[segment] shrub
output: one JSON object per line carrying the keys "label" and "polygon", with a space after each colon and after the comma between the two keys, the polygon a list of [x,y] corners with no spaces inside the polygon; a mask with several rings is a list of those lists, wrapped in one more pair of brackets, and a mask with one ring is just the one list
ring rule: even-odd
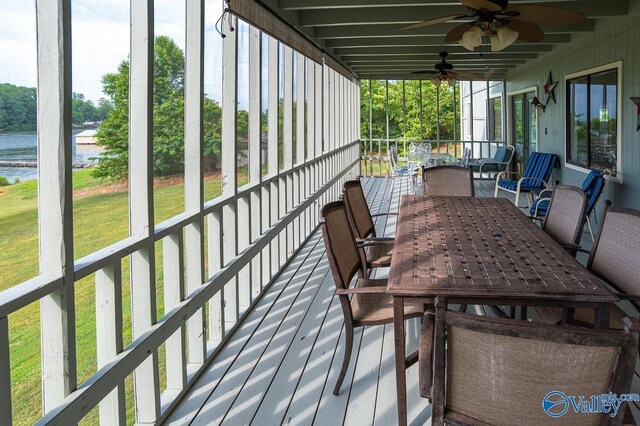
{"label": "shrub", "polygon": [[9,182],[7,178],[3,176],[0,176],[0,186],[5,186],[9,185]]}

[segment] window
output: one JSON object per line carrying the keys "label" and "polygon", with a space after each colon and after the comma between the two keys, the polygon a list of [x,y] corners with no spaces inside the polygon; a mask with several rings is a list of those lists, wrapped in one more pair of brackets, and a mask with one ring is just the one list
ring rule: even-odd
{"label": "window", "polygon": [[503,141],[502,124],[502,97],[495,97],[490,99],[489,100],[489,141]]}
{"label": "window", "polygon": [[618,166],[618,160],[619,134],[617,117],[619,96],[619,82],[620,65],[567,77],[567,136],[566,143],[567,163],[586,168],[610,169],[615,177]]}

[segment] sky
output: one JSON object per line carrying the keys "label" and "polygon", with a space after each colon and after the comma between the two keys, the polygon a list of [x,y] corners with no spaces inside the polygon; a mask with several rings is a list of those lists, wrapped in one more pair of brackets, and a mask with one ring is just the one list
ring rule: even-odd
{"label": "sky", "polygon": [[[86,99],[96,102],[103,97],[101,79],[104,74],[116,72],[119,63],[129,56],[129,0],[72,0],[72,91],[84,94]],[[0,26],[0,83],[9,83],[22,86],[35,87],[37,83],[36,62],[36,26],[35,1],[0,0],[0,12],[3,20]],[[219,102],[221,97],[221,52],[222,40],[213,27],[222,10],[222,0],[205,0],[205,93]],[[184,52],[185,40],[185,0],[155,0],[155,35],[168,35]],[[245,79],[248,72],[248,55],[239,55],[238,68],[239,80]],[[238,93],[241,103],[247,96],[243,93]],[[238,37],[247,37],[245,33]]]}

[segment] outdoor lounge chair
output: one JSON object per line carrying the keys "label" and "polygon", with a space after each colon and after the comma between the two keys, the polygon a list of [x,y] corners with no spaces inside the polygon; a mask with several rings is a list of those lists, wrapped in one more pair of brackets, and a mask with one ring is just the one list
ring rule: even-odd
{"label": "outdoor lounge chair", "polygon": [[[557,165],[558,158],[556,154],[535,152],[531,155],[522,176],[514,172],[504,171],[497,174],[494,197],[497,197],[500,190],[515,194],[515,205],[519,207],[519,198],[522,193],[526,193],[529,197],[549,187],[547,182],[553,170]],[[506,176],[516,176],[518,179],[507,179]]]}
{"label": "outdoor lounge chair", "polygon": [[[373,217],[397,215],[397,212],[389,212],[372,215],[365,197],[360,180],[346,181],[343,187],[343,196],[349,220],[354,234],[360,250],[364,252],[367,268],[384,267],[390,266],[394,238],[390,237],[377,237]],[[365,243],[369,246],[366,250],[363,246]]]}
{"label": "outdoor lounge chair", "polygon": [[[593,215],[595,220],[595,207],[610,179],[611,173],[607,168],[603,170],[591,170],[585,179],[582,184],[582,190],[585,194],[586,198],[586,209],[585,213],[587,226],[592,240],[594,240],[594,233],[591,225],[590,216]],[[549,206],[551,190],[544,190],[539,195],[530,208],[530,216],[535,219],[543,219],[547,212]]]}
{"label": "outdoor lounge chair", "polygon": [[[344,201],[330,202],[322,208],[320,222],[327,256],[333,275],[336,288],[335,292],[339,297],[344,317],[345,329],[345,351],[341,370],[334,388],[333,393],[338,395],[348,367],[352,350],[355,327],[389,324],[393,322],[393,297],[386,293],[387,279],[366,279],[366,268],[365,261],[355,242],[355,237],[348,219]],[[405,318],[413,318],[420,317],[423,313],[423,304],[405,305]],[[352,280],[358,273],[354,287],[349,287]]]}
{"label": "outdoor lounge chair", "polygon": [[427,196],[475,196],[474,188],[473,175],[470,168],[466,168],[447,165],[448,166],[423,167],[422,178],[423,194]]}
{"label": "outdoor lounge chair", "polygon": [[621,424],[628,408],[626,403],[621,404],[616,416],[611,418],[610,413],[576,413],[568,398],[613,393],[619,395],[630,392],[638,342],[638,322],[627,318],[625,330],[596,331],[570,327],[561,327],[507,319],[490,318],[437,309],[434,357],[434,378],[432,390],[432,424],[477,425],[503,424],[526,425],[558,424],[585,425]]}
{"label": "outdoor lounge chair", "polygon": [[483,158],[470,161],[469,165],[474,173],[495,173],[508,170],[510,164],[514,155],[515,149],[512,145],[506,145],[498,148],[493,158]]}
{"label": "outdoor lounge chair", "polygon": [[[587,266],[589,270],[616,290],[619,298],[630,303],[630,311],[636,311],[633,316],[637,317],[640,310],[640,269],[637,265],[640,251],[640,211],[624,208],[612,208],[610,201],[606,201],[602,221],[588,260]],[[554,324],[560,322],[564,316],[561,308],[534,307],[535,314],[542,322]],[[574,310],[572,321],[577,324],[591,326],[594,322],[594,309],[579,308]],[[613,305],[610,309],[610,326],[614,328],[622,328],[621,319],[627,315],[620,307]]]}

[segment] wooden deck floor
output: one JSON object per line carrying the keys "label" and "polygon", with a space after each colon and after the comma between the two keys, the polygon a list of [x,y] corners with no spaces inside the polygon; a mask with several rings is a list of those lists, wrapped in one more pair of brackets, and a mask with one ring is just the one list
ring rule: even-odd
{"label": "wooden deck floor", "polygon": [[[343,319],[338,299],[334,295],[334,286],[325,254],[321,234],[317,231],[266,293],[249,316],[165,423],[169,425],[199,424],[204,425],[282,425],[391,425],[396,424],[396,410],[393,331],[392,325],[369,327],[356,331],[351,364],[339,396],[333,396],[332,391],[344,352]],[[396,210],[400,194],[409,192],[408,182],[402,182],[390,193],[391,178],[368,178],[363,183],[372,213]],[[417,364],[407,370],[409,422],[414,425],[430,424],[431,405],[419,396]],[[419,324],[417,318],[407,324],[407,338],[409,351],[417,347]],[[378,235],[393,235],[396,219],[391,215],[388,220],[384,217],[376,223]],[[493,196],[493,181],[477,181],[476,196]],[[380,270],[380,277],[386,276],[386,270]]]}

